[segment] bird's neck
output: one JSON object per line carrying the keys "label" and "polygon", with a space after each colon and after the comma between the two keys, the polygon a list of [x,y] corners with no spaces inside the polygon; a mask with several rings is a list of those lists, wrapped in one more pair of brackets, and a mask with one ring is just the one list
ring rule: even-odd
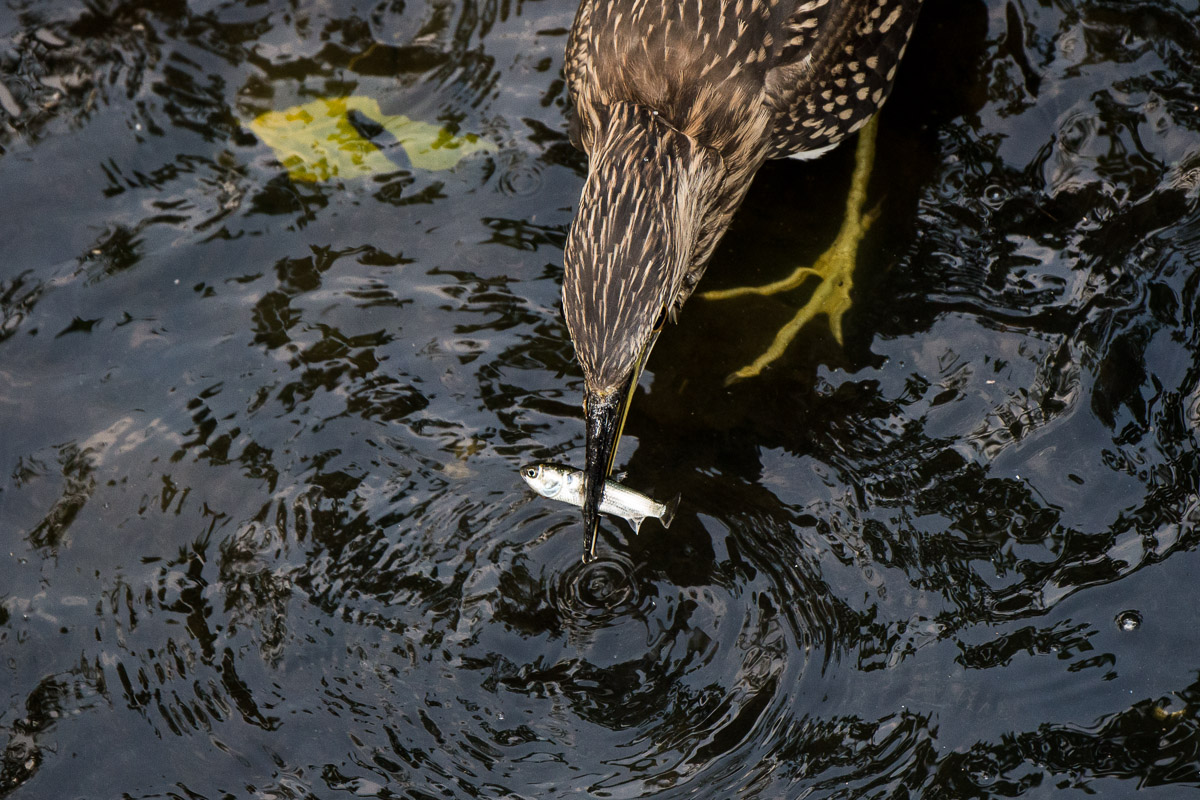
{"label": "bird's neck", "polygon": [[650,109],[631,103],[610,108],[591,130],[589,172],[565,248],[564,311],[584,371],[592,385],[604,389],[618,385],[638,361],[664,310],[674,309],[699,243],[705,240],[712,198],[720,193],[724,168],[719,155],[673,128]]}
{"label": "bird's neck", "polygon": [[[646,104],[619,101],[606,107],[591,119],[601,135],[589,143],[593,166],[615,151],[640,153],[642,148],[658,151],[668,138],[676,143],[687,142],[686,147],[675,146],[674,152],[678,154],[668,179],[674,183],[670,189],[679,220],[678,238],[681,245],[682,279],[675,305],[676,310],[690,294],[719,242],[727,230],[755,175],[765,160],[768,151],[763,143],[770,124],[769,114],[752,114],[750,106],[729,114],[738,124],[715,127],[721,134],[717,140],[709,141],[709,128],[689,124],[689,120],[676,121],[670,114]],[[631,147],[626,137],[632,133],[642,140]],[[638,118],[652,120],[651,124],[638,124]]]}

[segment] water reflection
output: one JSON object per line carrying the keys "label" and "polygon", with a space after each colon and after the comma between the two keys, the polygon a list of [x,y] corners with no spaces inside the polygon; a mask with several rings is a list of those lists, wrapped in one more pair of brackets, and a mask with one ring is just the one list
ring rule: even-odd
{"label": "water reflection", "polygon": [[[528,495],[514,469],[531,460],[580,461],[579,377],[559,311],[561,246],[586,165],[566,140],[560,67],[573,2],[158,6],[130,3],[16,9],[0,33],[0,181],[17,204],[0,221],[7,256],[0,270],[0,520],[10,533],[0,554],[0,640],[4,645],[0,794],[18,797],[175,795],[541,797],[562,793],[676,797],[1035,797],[1063,788],[1102,794],[1197,783],[1196,684],[1191,600],[1200,490],[1197,297],[1200,244],[1200,52],[1188,3],[929,3],[881,132],[879,186],[883,205],[841,349],[818,327],[763,379],[726,388],[721,380],[800,299],[779,297],[744,306],[696,305],[662,337],[629,421],[620,464],[640,491],[685,499],[673,527],[606,525],[598,562],[581,565],[577,512]],[[439,172],[418,169],[374,135],[396,170],[358,181],[294,182],[244,125],[258,114],[320,96],[373,96],[387,112],[480,132],[500,148]],[[714,286],[771,278],[824,247],[849,170],[845,152],[816,163],[764,169],[706,279]]]}

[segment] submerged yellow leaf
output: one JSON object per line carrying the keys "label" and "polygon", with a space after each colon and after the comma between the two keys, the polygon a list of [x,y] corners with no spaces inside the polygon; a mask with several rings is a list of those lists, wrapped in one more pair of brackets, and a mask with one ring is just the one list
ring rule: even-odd
{"label": "submerged yellow leaf", "polygon": [[398,168],[380,149],[362,136],[351,121],[350,114],[355,111],[382,126],[404,150],[413,166],[424,170],[443,170],[452,168],[463,158],[474,152],[494,150],[496,146],[474,134],[455,135],[447,128],[397,115],[384,115],[374,98],[363,96],[321,98],[284,110],[264,113],[248,124],[251,130],[272,149],[293,180],[313,182],[339,177],[346,178],[361,177],[394,171]]}
{"label": "submerged yellow leaf", "polygon": [[474,134],[453,135],[448,128],[410,119],[402,115],[382,116],[378,120],[404,148],[413,166],[427,170],[443,170],[452,168],[463,158],[475,152],[494,150],[496,146]]}

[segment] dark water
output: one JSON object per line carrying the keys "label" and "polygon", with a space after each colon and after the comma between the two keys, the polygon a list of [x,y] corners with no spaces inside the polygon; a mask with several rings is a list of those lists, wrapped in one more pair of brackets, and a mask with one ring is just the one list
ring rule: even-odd
{"label": "dark water", "polygon": [[[724,375],[754,356],[803,297],[692,303],[660,342],[632,412],[619,461],[633,487],[685,500],[673,528],[607,526],[598,563],[583,567],[577,511],[529,496],[515,468],[537,458],[582,462],[581,381],[559,312],[561,246],[586,165],[565,140],[561,64],[571,0],[416,0],[372,3],[9,3],[0,14],[0,513],[0,794],[16,798],[518,798],[577,797],[819,798],[1184,797],[1200,785],[1200,639],[1195,594],[1199,573],[1200,5],[1194,0],[930,0],[882,127],[873,195],[883,212],[864,250],[843,349],[818,322],[763,378],[725,388]],[[501,147],[438,173],[407,165],[370,178],[294,183],[245,124],[264,111],[344,94],[374,97],[386,111],[482,134]],[[764,170],[705,279],[709,288],[767,281],[816,256],[837,227],[851,165],[847,148],[815,164],[775,163]]]}

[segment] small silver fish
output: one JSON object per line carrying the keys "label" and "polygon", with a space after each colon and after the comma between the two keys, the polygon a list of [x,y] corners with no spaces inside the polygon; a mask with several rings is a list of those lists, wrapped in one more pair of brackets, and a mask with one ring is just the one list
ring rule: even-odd
{"label": "small silver fish", "polygon": [[[670,527],[679,501],[679,495],[667,503],[659,503],[612,480],[606,480],[600,506],[599,512],[621,517],[628,521],[636,534],[645,518],[650,517],[659,519],[664,528]],[[544,497],[569,503],[582,508],[584,501],[584,475],[582,471],[550,463],[538,463],[521,467],[521,477],[537,492]]]}

